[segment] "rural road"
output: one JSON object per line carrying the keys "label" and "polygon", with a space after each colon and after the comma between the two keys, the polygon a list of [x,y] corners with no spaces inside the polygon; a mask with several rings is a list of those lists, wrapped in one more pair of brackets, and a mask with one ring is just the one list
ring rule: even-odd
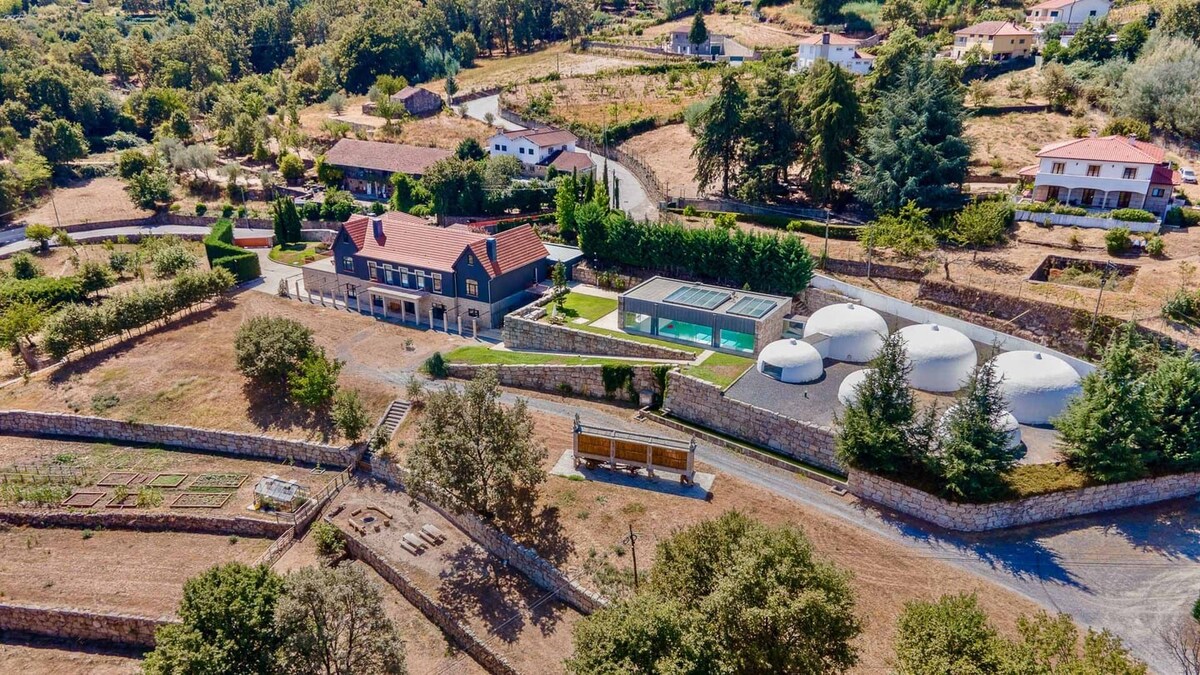
{"label": "rural road", "polygon": [[[641,184],[626,167],[612,160],[608,160],[609,173],[619,181],[620,191],[618,208],[625,211],[634,220],[655,220],[658,216],[657,205],[649,198]],[[490,113],[493,119],[492,123],[510,131],[523,129],[520,125],[501,119],[499,112],[499,95],[495,95],[481,98],[462,104],[467,116],[486,122],[486,117]],[[584,151],[597,166],[597,177],[602,174],[605,158],[594,153]]]}

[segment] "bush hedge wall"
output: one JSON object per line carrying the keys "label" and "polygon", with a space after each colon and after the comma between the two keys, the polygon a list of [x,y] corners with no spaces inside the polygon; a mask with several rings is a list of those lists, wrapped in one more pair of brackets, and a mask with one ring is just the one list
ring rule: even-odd
{"label": "bush hedge wall", "polygon": [[215,223],[211,232],[203,241],[207,258],[211,268],[223,268],[232,273],[237,282],[241,283],[261,276],[261,268],[258,256],[254,253],[233,244],[233,222],[224,218]]}

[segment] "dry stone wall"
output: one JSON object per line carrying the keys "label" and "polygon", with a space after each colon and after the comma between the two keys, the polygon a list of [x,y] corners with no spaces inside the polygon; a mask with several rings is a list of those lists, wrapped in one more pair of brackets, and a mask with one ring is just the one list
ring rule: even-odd
{"label": "dry stone wall", "polygon": [[974,532],[1001,529],[1143,505],[1200,494],[1200,473],[1190,473],[1070,490],[992,504],[962,504],[950,502],[925,492],[873,474],[852,470],[849,475],[848,490],[858,497],[951,530]]}
{"label": "dry stone wall", "polygon": [[669,373],[665,407],[673,416],[754,444],[769,448],[786,456],[838,473],[845,473],[846,469],[836,459],[834,453],[834,430],[790,417],[726,397],[720,388],[693,377],[674,371]]}
{"label": "dry stone wall", "polygon": [[[604,386],[601,366],[587,365],[508,365],[490,366],[450,364],[447,370],[451,378],[472,379],[480,369],[494,369],[501,384],[512,387],[559,394],[576,395],[599,399],[608,398]],[[634,391],[656,390],[651,366],[632,364]],[[628,390],[613,391],[613,399],[631,401]]]}
{"label": "dry stone wall", "polygon": [[0,433],[91,438],[177,447],[276,460],[291,460],[305,464],[344,467],[352,465],[356,460],[356,453],[352,448],[259,435],[196,428],[184,426],[147,424],[80,415],[11,410],[0,412]]}
{"label": "dry stone wall", "polygon": [[17,631],[37,635],[91,642],[99,642],[150,648],[155,645],[154,634],[158,627],[178,622],[170,618],[152,618],[132,615],[103,613],[76,609],[51,608],[7,603],[0,603],[0,631]]}
{"label": "dry stone wall", "polygon": [[0,510],[0,522],[13,526],[109,529],[163,532],[188,532],[210,534],[226,534],[250,537],[277,538],[293,527],[291,521],[258,519],[241,517],[219,517],[194,515],[179,513],[143,513],[21,510]]}
{"label": "dry stone wall", "polygon": [[514,314],[509,314],[505,318],[502,330],[502,338],[506,346],[511,349],[576,354],[655,359],[692,360],[693,354],[682,350],[574,329],[530,320]]}

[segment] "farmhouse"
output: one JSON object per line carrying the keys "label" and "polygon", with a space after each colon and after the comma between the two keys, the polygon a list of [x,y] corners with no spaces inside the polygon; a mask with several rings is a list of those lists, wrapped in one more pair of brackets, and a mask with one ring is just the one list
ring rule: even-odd
{"label": "farmhouse", "polygon": [[303,268],[304,285],[312,292],[334,293],[361,310],[422,325],[447,328],[459,321],[471,321],[485,328],[498,326],[503,315],[512,307],[530,301],[529,287],[546,279],[549,266],[547,250],[531,227],[526,224],[491,236],[462,229],[437,227],[407,213],[389,212],[379,216],[354,216],[341,226],[332,247],[333,258],[311,263]]}
{"label": "farmhouse", "polygon": [[727,61],[734,65],[757,58],[754,50],[739,43],[730,36],[721,34],[709,34],[708,39],[698,44],[690,43],[688,30],[676,30],[667,34],[663,49],[667,53],[682,55],[695,56],[715,61]]}
{"label": "farmhouse", "polygon": [[508,155],[516,157],[530,174],[537,175],[544,175],[550,167],[564,173],[591,173],[594,169],[594,164],[588,156],[576,149],[577,137],[569,131],[548,128],[524,129],[516,131],[500,130],[488,140],[489,152],[493,155]]}
{"label": "farmhouse", "polygon": [[431,165],[452,155],[450,151],[444,149],[345,138],[340,140],[324,156],[324,163],[343,172],[341,187],[359,197],[382,200],[389,199],[391,192],[390,178],[395,174],[402,173],[419,179]]}
{"label": "farmhouse", "polygon": [[[420,87],[408,86],[388,98],[391,102],[403,106],[408,115],[419,118],[438,114],[443,109],[443,102],[440,96],[426,89]],[[378,107],[375,102],[367,102],[362,107],[362,113],[368,115],[374,115]]]}
{"label": "farmhouse", "polygon": [[1130,137],[1113,136],[1069,140],[1049,145],[1037,153],[1039,163],[1020,169],[1022,178],[1034,180],[1033,197],[1036,201],[1054,201],[1087,208],[1139,208],[1161,216],[1172,202],[1174,186],[1181,183],[1180,175],[1165,162],[1165,149]]}
{"label": "farmhouse", "polygon": [[819,60],[825,60],[841,67],[854,74],[863,75],[871,70],[875,57],[858,50],[864,46],[864,41],[829,32],[805,37],[800,40],[796,60],[796,70],[808,69]]}
{"label": "farmhouse", "polygon": [[956,31],[951,53],[953,59],[961,61],[973,50],[979,51],[983,60],[1003,60],[1030,56],[1035,34],[1030,30],[1008,21],[985,21]]}
{"label": "farmhouse", "polygon": [[1098,20],[1107,15],[1111,7],[1111,0],[1046,0],[1026,9],[1028,22],[1036,31],[1040,31],[1053,24],[1063,24],[1067,33],[1074,33],[1088,18]]}

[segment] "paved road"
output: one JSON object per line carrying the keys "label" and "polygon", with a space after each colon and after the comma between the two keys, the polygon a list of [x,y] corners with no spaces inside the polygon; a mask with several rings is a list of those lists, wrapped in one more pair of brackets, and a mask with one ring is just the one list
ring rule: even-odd
{"label": "paved road", "polygon": [[[207,235],[212,229],[207,226],[162,225],[158,226],[136,227],[137,226],[104,229],[70,233],[76,241],[92,241],[112,239],[122,236],[175,234],[180,235]],[[16,237],[9,231],[5,231],[0,239],[0,257],[35,247],[34,243],[24,238],[23,228],[20,236]],[[236,237],[248,237],[273,235],[272,230],[261,230],[242,228],[235,228],[234,233]]]}
{"label": "paved road", "polygon": [[[620,186],[620,201],[618,208],[625,211],[633,218],[637,220],[647,219],[654,220],[658,217],[657,205],[650,200],[642,186],[626,167],[609,159],[608,165],[610,174],[618,179]],[[503,119],[499,116],[499,96],[495,95],[474,100],[463,104],[468,116],[485,122],[488,114],[492,115],[494,124],[508,130],[520,130],[521,126]],[[598,178],[603,171],[604,157],[590,152],[585,152],[596,164]]]}

